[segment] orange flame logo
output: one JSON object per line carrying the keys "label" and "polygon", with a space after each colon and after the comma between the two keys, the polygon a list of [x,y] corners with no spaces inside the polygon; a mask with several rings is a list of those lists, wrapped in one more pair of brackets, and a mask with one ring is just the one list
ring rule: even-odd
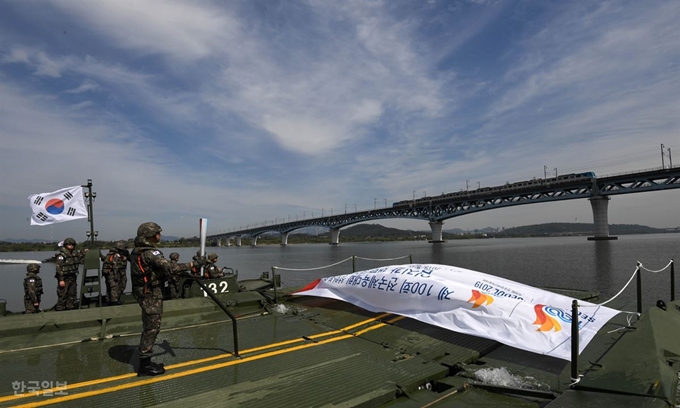
{"label": "orange flame logo", "polygon": [[533,324],[539,325],[536,331],[546,332],[554,329],[555,333],[561,330],[561,327],[558,321],[551,317],[546,314],[544,310],[544,305],[540,304],[536,304],[534,308],[536,315],[536,319]]}
{"label": "orange flame logo", "polygon": [[485,303],[489,306],[494,300],[492,296],[484,294],[476,290],[472,290],[472,295],[468,302],[474,302],[473,306],[472,307],[473,309],[481,306]]}

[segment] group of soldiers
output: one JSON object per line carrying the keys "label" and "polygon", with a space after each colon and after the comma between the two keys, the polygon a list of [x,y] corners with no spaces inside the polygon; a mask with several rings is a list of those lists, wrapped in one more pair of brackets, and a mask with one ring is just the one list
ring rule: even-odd
{"label": "group of soldiers", "polygon": [[[55,257],[57,286],[57,303],[54,307],[55,311],[70,310],[77,308],[77,278],[79,267],[84,261],[84,256],[88,249],[81,250],[75,249],[76,243],[75,239],[69,237],[64,240],[59,252]],[[99,255],[102,262],[102,274],[106,283],[107,305],[120,305],[124,303],[122,297],[127,284],[127,268],[128,262],[132,262],[132,255],[128,250],[126,242],[118,241],[109,251],[106,255]],[[39,275],[41,264],[33,263],[27,266],[27,273],[24,279],[24,297],[25,313],[29,314],[39,312],[43,289],[42,280]],[[172,299],[181,297],[180,279],[178,274],[170,275],[165,284],[165,297]],[[207,278],[218,278],[224,275],[216,265],[218,257],[216,253],[209,253],[203,275]],[[170,254],[171,263],[176,270],[179,259],[179,255],[176,251]],[[200,275],[200,267],[186,268],[196,275]],[[200,258],[200,251],[193,257],[195,261]]]}
{"label": "group of soldiers", "polygon": [[[76,280],[79,269],[79,265],[82,264],[87,248],[82,251],[75,249],[76,242],[75,239],[69,237],[64,240],[59,252],[55,257],[56,269],[55,277],[57,280],[57,303],[54,308],[58,311],[74,309],[77,301],[77,284]],[[27,266],[27,275],[24,280],[24,293],[25,313],[36,313],[40,311],[40,304],[43,291],[42,281],[38,274],[40,270],[40,265],[36,263],[32,263]]]}
{"label": "group of soldiers", "polygon": [[[126,268],[129,261],[132,294],[140,306],[143,330],[140,337],[138,376],[150,376],[164,374],[164,365],[151,362],[153,347],[161,326],[161,318],[163,310],[164,290],[170,288],[170,297],[180,297],[178,285],[181,273],[191,273],[207,278],[217,278],[225,275],[216,265],[218,254],[212,253],[205,257],[198,252],[190,263],[179,263],[179,253],[170,253],[170,260],[166,259],[156,246],[161,240],[161,227],[152,221],[139,225],[132,252],[128,252],[125,242],[117,242],[107,255],[99,257],[103,262],[103,275],[106,277],[108,304],[119,304],[127,282]],[[80,264],[84,263],[86,249],[82,251],[75,249],[76,241],[72,238],[66,238],[56,258],[56,272],[58,301],[55,310],[75,309],[76,305],[77,290],[76,279]],[[43,292],[42,282],[39,276],[40,265],[34,263],[27,266],[27,275],[24,281],[26,314],[40,312],[40,303]]]}

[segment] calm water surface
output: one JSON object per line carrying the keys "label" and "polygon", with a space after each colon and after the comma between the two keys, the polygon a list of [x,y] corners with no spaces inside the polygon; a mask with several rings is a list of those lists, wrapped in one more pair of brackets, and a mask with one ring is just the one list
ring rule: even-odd
{"label": "calm water surface", "polygon": [[[657,270],[666,266],[671,259],[680,259],[680,234],[644,235],[621,236],[615,241],[588,241],[584,237],[526,238],[452,240],[442,244],[430,244],[425,241],[377,243],[342,243],[336,246],[325,244],[269,245],[207,248],[207,252],[216,252],[219,256],[218,265],[238,269],[240,278],[254,278],[276,266],[285,286],[300,286],[320,277],[351,273],[353,267],[351,259],[333,267],[308,271],[291,271],[283,268],[300,269],[316,268],[340,262],[353,256],[376,259],[407,257],[388,261],[371,261],[356,259],[356,270],[363,270],[389,264],[409,263],[408,254],[414,263],[432,263],[452,265],[475,270],[532,285],[598,290],[606,297],[614,295],[624,286],[634,271],[638,261],[650,270]],[[3,284],[0,288],[0,299],[7,300],[7,310],[23,311],[23,281],[27,265],[0,265],[0,273],[3,277]],[[646,304],[652,304],[658,299],[670,299],[670,276],[667,270],[657,274],[647,273],[643,274],[643,298]],[[56,302],[56,285],[54,263],[42,264],[41,273],[44,287],[43,308],[51,308]],[[31,259],[40,260],[52,256],[53,252],[0,253],[0,259]],[[180,261],[189,261],[198,248],[162,249],[167,258],[172,251],[180,253]],[[629,310],[634,310],[636,296],[634,284],[621,295]]]}

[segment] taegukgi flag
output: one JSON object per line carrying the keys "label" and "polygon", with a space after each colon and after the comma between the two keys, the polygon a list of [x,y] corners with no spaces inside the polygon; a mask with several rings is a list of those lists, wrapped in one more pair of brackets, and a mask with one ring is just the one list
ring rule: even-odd
{"label": "taegukgi flag", "polygon": [[602,326],[620,311],[580,300],[577,319],[572,316],[572,298],[509,280],[471,270],[451,266],[432,264],[410,264],[388,266],[350,274],[320,279],[308,285],[295,294],[326,297],[345,301],[374,312],[388,312],[412,318],[454,331],[491,339],[513,347],[566,360],[571,360],[571,326],[573,321],[577,322],[579,329],[579,353],[583,350]]}
{"label": "taegukgi flag", "polygon": [[88,216],[87,210],[83,196],[82,186],[73,186],[49,193],[36,194],[28,197],[32,213],[30,225],[37,225],[41,226],[84,218]]}

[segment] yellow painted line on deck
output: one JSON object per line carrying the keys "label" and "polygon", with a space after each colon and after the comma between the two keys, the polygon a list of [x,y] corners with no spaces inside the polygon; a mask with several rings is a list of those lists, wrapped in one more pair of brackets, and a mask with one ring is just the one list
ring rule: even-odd
{"label": "yellow painted line on deck", "polygon": [[[129,373],[121,375],[86,381],[68,385],[68,390],[91,386],[132,378],[137,377],[137,373]],[[379,315],[345,327],[341,329],[326,332],[308,336],[307,338],[317,338],[330,336],[345,332],[354,328],[380,320],[390,315],[389,313],[384,313]],[[204,363],[235,356],[230,353],[195,360],[192,360],[167,366],[165,370],[170,370]],[[0,402],[12,401],[18,399],[56,393],[65,391],[61,388],[52,388],[35,392],[11,395],[0,398]],[[304,337],[294,339],[270,344],[241,351],[240,355],[247,354],[306,341]],[[386,324],[380,322],[376,327],[381,327]],[[282,351],[295,351],[295,349],[285,349]],[[318,344],[323,344],[329,341],[315,343]],[[400,320],[397,318],[389,322]],[[50,404],[55,400],[50,399]],[[349,336],[358,335],[357,333]],[[251,356],[248,361],[253,359]],[[245,359],[239,360],[244,362]],[[362,330],[360,333],[366,332]]]}
{"label": "yellow painted line on deck", "polygon": [[[98,390],[88,391],[78,394],[69,395],[62,397],[15,406],[23,408],[36,407],[55,404],[68,401],[101,395],[141,386],[151,384],[202,373],[218,369],[241,364],[295,351],[301,350],[355,337],[366,332],[386,326],[386,323],[380,323],[362,330],[356,334],[347,334],[314,343],[310,343],[243,358],[239,360],[234,360],[208,366],[193,369],[181,372],[151,378],[135,382],[108,387]],[[400,315],[389,322],[393,322],[404,318]],[[34,393],[27,396],[35,396]],[[367,320],[377,320],[377,318]]]}

